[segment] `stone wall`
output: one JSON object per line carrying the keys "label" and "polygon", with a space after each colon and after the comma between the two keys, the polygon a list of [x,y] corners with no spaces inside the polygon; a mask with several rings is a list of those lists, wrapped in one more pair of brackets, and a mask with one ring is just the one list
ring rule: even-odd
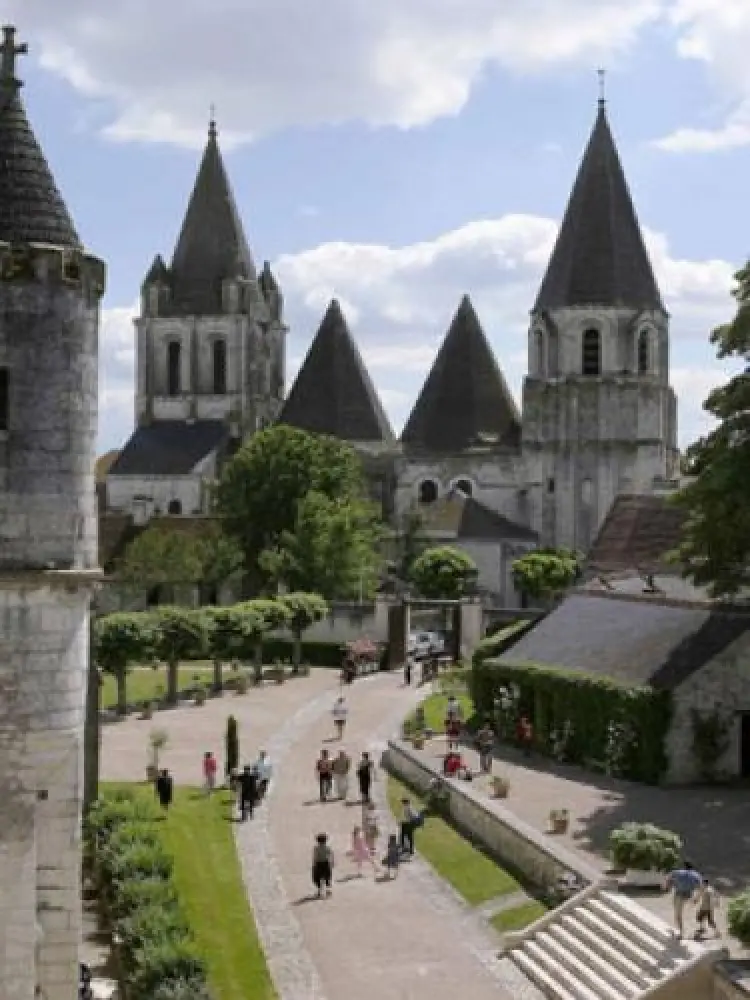
{"label": "stone wall", "polygon": [[[599,881],[600,875],[598,871],[548,837],[522,822],[496,800],[491,802],[470,783],[447,779],[450,796],[449,807],[450,818],[457,828],[478,843],[500,862],[519,874],[532,885],[541,889],[552,888],[562,874],[576,873],[585,885]],[[426,793],[431,781],[440,775],[438,770],[429,765],[404,741],[392,740],[388,745],[383,762],[386,769],[421,794]]]}

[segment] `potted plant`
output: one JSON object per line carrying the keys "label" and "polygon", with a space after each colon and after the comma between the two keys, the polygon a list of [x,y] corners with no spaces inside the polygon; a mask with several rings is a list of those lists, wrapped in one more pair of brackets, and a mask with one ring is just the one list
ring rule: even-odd
{"label": "potted plant", "polygon": [[665,874],[677,867],[680,859],[682,848],[681,838],[674,832],[662,829],[652,824],[629,822],[614,830],[610,835],[610,846],[613,864],[616,869],[625,871],[626,882],[631,885],[643,887],[654,887],[663,885]]}
{"label": "potted plant", "polygon": [[554,809],[550,811],[548,820],[550,833],[559,834],[564,834],[568,832],[570,818],[568,809]]}
{"label": "potted plant", "polygon": [[500,775],[494,775],[491,780],[492,794],[494,798],[507,798],[510,790],[510,784],[507,779]]}
{"label": "potted plant", "polygon": [[147,780],[151,782],[155,781],[158,775],[160,754],[168,742],[168,734],[166,730],[162,729],[153,729],[149,735],[149,742],[151,750],[151,761],[147,768]]}
{"label": "potted plant", "polygon": [[196,707],[200,707],[205,705],[207,697],[207,693],[205,687],[199,687],[195,693],[194,699],[194,703]]}
{"label": "potted plant", "polygon": [[149,720],[152,718],[154,709],[153,703],[147,700],[142,703],[142,711],[141,718],[144,720]]}
{"label": "potted plant", "polygon": [[425,743],[425,735],[423,731],[419,730],[415,730],[411,736],[411,740],[414,750],[423,750]]}
{"label": "potted plant", "polygon": [[746,890],[729,901],[727,911],[728,928],[731,934],[746,948],[750,947],[750,890]]}
{"label": "potted plant", "polygon": [[240,674],[236,679],[235,684],[235,690],[237,695],[243,695],[247,693],[248,688],[248,684],[246,676],[244,674]]}

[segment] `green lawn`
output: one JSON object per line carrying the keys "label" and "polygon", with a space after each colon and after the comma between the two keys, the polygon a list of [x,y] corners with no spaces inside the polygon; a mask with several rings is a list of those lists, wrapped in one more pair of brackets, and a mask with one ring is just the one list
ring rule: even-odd
{"label": "green lawn", "polygon": [[[418,853],[471,905],[479,905],[491,899],[517,891],[521,888],[516,880],[494,861],[463,837],[441,818],[434,816],[427,816],[423,827],[416,831],[415,840]],[[407,796],[419,809],[424,804],[413,792],[393,777],[388,776],[388,801],[394,816],[399,817],[401,813],[401,798]]]}
{"label": "green lawn", "polygon": [[[174,801],[166,821],[157,823],[158,831],[174,861],[175,882],[181,905],[193,931],[196,943],[207,963],[212,1000],[275,1000],[276,995],[246,897],[230,821],[232,796],[225,791],[208,798],[198,789],[176,788]],[[154,796],[150,786],[142,786],[142,794],[149,798]]]}
{"label": "green lawn", "polygon": [[543,916],[549,911],[544,904],[532,899],[527,902],[498,913],[489,921],[494,929],[502,934],[522,930]]}
{"label": "green lawn", "polygon": [[[444,693],[435,693],[426,698],[422,703],[427,727],[438,733],[442,733],[444,729],[446,707],[448,702],[449,695]],[[462,709],[464,722],[469,724],[474,714],[473,701],[467,693],[456,688],[455,692]],[[411,720],[416,716],[412,712]]]}
{"label": "green lawn", "polygon": [[[133,668],[127,675],[127,694],[129,703],[158,700],[166,692],[166,666],[160,666],[156,668],[144,667]],[[213,678],[213,668],[207,661],[197,661],[179,665],[179,689],[181,690],[199,683],[209,686]],[[116,689],[115,678],[104,673],[101,691],[101,709],[109,709],[116,707]],[[230,671],[225,667],[224,677],[231,676]]]}

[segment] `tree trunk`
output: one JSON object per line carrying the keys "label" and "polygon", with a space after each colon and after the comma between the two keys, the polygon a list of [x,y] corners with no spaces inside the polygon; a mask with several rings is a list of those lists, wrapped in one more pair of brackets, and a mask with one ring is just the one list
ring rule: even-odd
{"label": "tree trunk", "polygon": [[213,683],[212,687],[215,692],[220,692],[223,688],[223,681],[222,670],[223,664],[220,659],[214,659],[213,664]]}
{"label": "tree trunk", "polygon": [[100,680],[98,668],[92,654],[92,640],[93,620],[89,626],[89,658],[87,684],[84,735],[84,768],[83,791],[83,809],[85,815],[98,796],[100,757]]}
{"label": "tree trunk", "polygon": [[117,714],[124,717],[127,713],[127,670],[124,668],[117,672],[115,676],[117,689]]}
{"label": "tree trunk", "polygon": [[293,637],[292,662],[292,674],[298,674],[300,669],[302,654],[302,635],[301,631],[295,631]]}
{"label": "tree trunk", "polygon": [[179,661],[167,661],[167,691],[166,700],[167,704],[173,706],[178,703],[178,675]]}

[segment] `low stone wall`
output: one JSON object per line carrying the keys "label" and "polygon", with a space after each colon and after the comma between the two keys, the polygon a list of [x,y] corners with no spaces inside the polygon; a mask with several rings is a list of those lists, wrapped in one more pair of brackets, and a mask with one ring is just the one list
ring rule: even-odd
{"label": "low stone wall", "polygon": [[750,996],[750,960],[724,960],[718,962],[714,967],[714,987],[713,1000],[747,1000]]}
{"label": "low stone wall", "polygon": [[[541,890],[549,889],[555,885],[561,875],[576,874],[585,886],[601,881],[601,873],[582,859],[520,820],[496,800],[489,800],[470,783],[453,779],[445,779],[449,792],[449,816],[456,827],[481,846],[501,863],[516,872],[532,886]],[[390,740],[384,755],[383,764],[388,771],[421,794],[426,793],[434,777],[442,777],[438,769],[428,765],[410,745],[399,740]]]}

